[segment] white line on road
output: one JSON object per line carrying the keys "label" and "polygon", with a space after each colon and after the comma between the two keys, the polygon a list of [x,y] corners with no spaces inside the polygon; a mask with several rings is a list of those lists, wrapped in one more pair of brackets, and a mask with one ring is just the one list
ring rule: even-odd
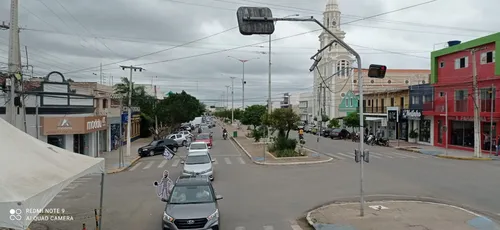
{"label": "white line on road", "polygon": [[386,158],[395,158],[387,154],[377,153],[374,152],[370,152],[370,154],[376,155]]}
{"label": "white line on road", "polygon": [[246,230],[246,228],[242,226],[238,227],[236,227],[235,230]]}
{"label": "white line on road", "polygon": [[264,226],[264,230],[274,230],[274,227],[272,226]]}
{"label": "white line on road", "polygon": [[152,161],[148,163],[143,169],[149,169],[154,163],[154,161]]}
{"label": "white line on road", "polygon": [[378,155],[380,154],[370,152],[369,154],[371,158],[372,157],[378,159],[380,159],[384,156]]}
{"label": "white line on road", "polygon": [[347,158],[351,158],[353,156],[347,155],[349,154],[339,153],[335,153],[342,156],[343,156]]}
{"label": "white line on road", "polygon": [[138,166],[142,164],[142,162],[138,162],[138,163],[133,166],[133,167],[128,170],[129,171],[134,171]]}
{"label": "white line on road", "polygon": [[391,152],[392,154],[401,156],[407,158],[405,157],[416,159],[417,157],[405,154],[395,152]]}
{"label": "white line on road", "polygon": [[242,159],[244,158],[238,157],[238,162],[239,160],[240,164],[246,164],[246,162]]}
{"label": "white line on road", "polygon": [[158,168],[161,168],[165,166],[165,165],[168,161],[167,160],[163,160],[158,166]]}
{"label": "white line on road", "polygon": [[174,160],[174,161],[172,165],[172,167],[177,167],[180,162],[180,161],[181,160],[178,159]]}
{"label": "white line on road", "polygon": [[224,157],[226,164],[231,164],[231,163],[230,159],[226,157],[225,159]]}

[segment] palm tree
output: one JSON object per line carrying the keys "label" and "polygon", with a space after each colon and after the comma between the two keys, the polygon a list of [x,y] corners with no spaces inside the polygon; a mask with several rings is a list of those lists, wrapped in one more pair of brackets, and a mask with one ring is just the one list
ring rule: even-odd
{"label": "palm tree", "polygon": [[143,86],[134,86],[134,85],[133,81],[132,83],[130,82],[128,78],[122,77],[121,79],[121,83],[115,84],[114,87],[115,94],[119,94],[124,96],[123,97],[124,101],[123,102],[125,106],[128,106],[128,98],[129,94],[130,84],[132,84],[133,89],[132,94],[132,105],[136,105],[137,107],[137,100],[134,99],[144,98],[146,95],[145,87]]}

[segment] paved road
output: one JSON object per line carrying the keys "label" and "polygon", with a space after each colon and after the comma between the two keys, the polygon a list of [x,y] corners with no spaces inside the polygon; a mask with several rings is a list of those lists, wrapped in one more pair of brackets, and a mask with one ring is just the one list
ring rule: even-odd
{"label": "paved road", "polygon": [[[225,198],[220,201],[223,230],[254,230],[297,230],[294,220],[304,215],[307,210],[338,198],[357,196],[359,191],[359,165],[347,157],[323,165],[285,166],[261,166],[250,163],[249,159],[240,153],[230,141],[221,140],[218,128],[214,128],[215,132],[214,147],[211,152],[217,161],[214,186],[217,192]],[[500,202],[499,195],[500,181],[495,178],[500,171],[500,164],[490,162],[456,161],[398,151],[393,149],[374,146],[370,148],[372,152],[380,154],[379,159],[372,155],[372,162],[365,166],[365,190],[368,195],[383,194],[408,195],[434,197],[500,214]],[[163,170],[168,168],[174,178],[178,176],[182,168],[176,160],[165,162],[161,155],[142,159],[140,163],[125,172],[106,176],[106,185],[103,224],[104,229],[140,229],[147,230],[160,229],[162,212],[164,205],[156,196],[151,182],[160,178]],[[99,178],[84,179],[80,185],[56,198],[49,206],[65,208],[70,212],[90,212],[98,206]],[[347,154],[355,147],[356,143],[326,139],[321,139],[319,144],[314,143],[316,137],[305,135],[310,147],[332,155]],[[74,221],[72,225],[60,223],[56,229],[76,229],[80,222]],[[93,219],[88,219],[88,226],[92,226]],[[185,150],[180,150],[181,154],[185,154]]]}

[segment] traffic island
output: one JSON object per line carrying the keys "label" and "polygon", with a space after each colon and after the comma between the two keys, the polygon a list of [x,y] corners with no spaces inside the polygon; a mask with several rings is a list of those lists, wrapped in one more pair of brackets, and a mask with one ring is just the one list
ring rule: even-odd
{"label": "traffic island", "polygon": [[333,158],[327,156],[304,148],[303,151],[304,155],[295,157],[277,157],[267,151],[264,153],[265,143],[256,142],[245,137],[238,136],[240,137],[231,137],[231,139],[255,164],[264,165],[299,165],[314,164],[325,163],[333,161]]}
{"label": "traffic island", "polygon": [[306,217],[308,223],[317,230],[385,230],[389,229],[393,230],[436,229],[471,230],[475,229],[480,230],[496,230],[500,229],[499,225],[490,219],[484,216],[462,208],[446,204],[418,201],[378,201],[365,203],[365,215],[361,218],[359,209],[360,207],[359,203],[337,203],[324,206],[309,212]]}

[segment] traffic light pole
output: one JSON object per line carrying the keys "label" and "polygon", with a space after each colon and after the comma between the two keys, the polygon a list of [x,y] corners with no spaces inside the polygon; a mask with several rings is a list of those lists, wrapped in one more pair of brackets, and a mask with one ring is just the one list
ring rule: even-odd
{"label": "traffic light pole", "polygon": [[[328,33],[333,37],[335,42],[336,42],[348,51],[355,56],[358,66],[357,68],[358,74],[359,101],[363,102],[363,91],[362,68],[362,64],[360,55],[352,48],[321,23],[312,16],[309,18],[283,18],[261,17],[244,17],[243,20],[248,21],[274,21],[284,21],[307,22],[313,22],[319,25],[322,29]],[[363,161],[360,161],[360,216],[364,216],[364,195],[363,180],[364,174]],[[364,120],[363,107],[361,103],[360,103],[359,109],[360,129],[364,131]],[[364,132],[360,132],[360,140],[359,149],[360,153],[364,153]],[[310,59],[313,59],[320,53],[321,52],[319,52]],[[334,43],[331,41],[330,45]]]}

